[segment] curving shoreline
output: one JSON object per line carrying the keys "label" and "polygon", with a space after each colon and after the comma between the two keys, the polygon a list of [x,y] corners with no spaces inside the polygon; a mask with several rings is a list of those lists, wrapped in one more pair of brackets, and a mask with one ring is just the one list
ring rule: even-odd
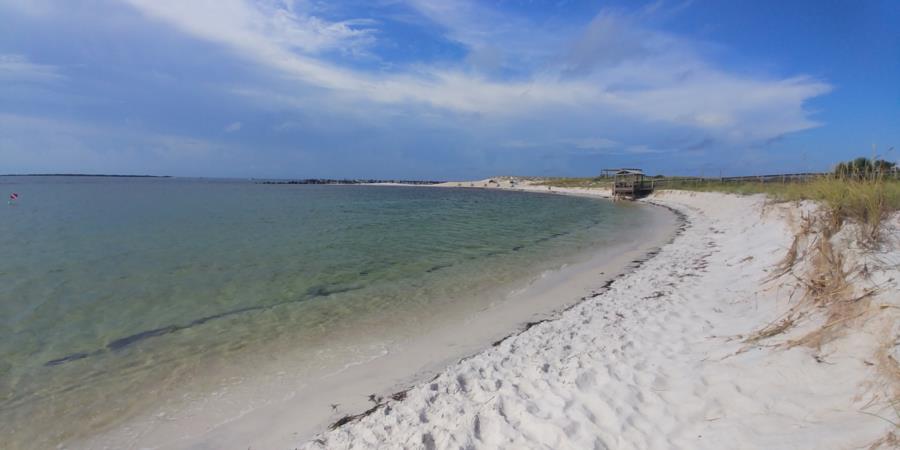
{"label": "curving shoreline", "polygon": [[[871,388],[878,375],[861,351],[873,348],[868,331],[858,331],[822,350],[746,340],[748,336],[780,317],[790,300],[788,284],[772,282],[771,274],[790,246],[799,210],[791,205],[768,205],[764,198],[705,193],[661,192],[646,200],[686,213],[690,224],[654,258],[553,320],[543,322],[441,372],[434,380],[418,385],[393,400],[306,443],[303,448],[446,448],[849,448],[890,445],[892,424],[878,417],[890,409],[879,392]],[[886,283],[898,268],[884,267]],[[583,190],[557,190],[584,194]]]}
{"label": "curving shoreline", "polygon": [[[251,446],[255,448],[287,448],[296,445],[297,441],[310,438],[341,418],[370,408],[369,394],[379,397],[388,397],[393,393],[428,380],[445,368],[480,352],[510,333],[551,317],[561,308],[571,308],[573,302],[591,295],[593,289],[615,275],[633,269],[630,265],[667,241],[676,225],[668,211],[660,210],[654,213],[660,220],[648,222],[647,230],[654,238],[644,242],[620,242],[603,251],[592,253],[589,259],[549,273],[525,286],[512,286],[515,291],[504,301],[463,320],[455,320],[414,341],[395,343],[390,350],[384,349],[373,357],[324,374],[324,378],[306,386],[275,385],[264,389],[272,400],[262,407],[223,413],[250,398],[251,393],[231,393],[181,417],[156,416],[151,412],[112,430],[71,444],[71,448],[92,448],[106,446],[169,448]],[[252,398],[258,404],[260,398]]]}

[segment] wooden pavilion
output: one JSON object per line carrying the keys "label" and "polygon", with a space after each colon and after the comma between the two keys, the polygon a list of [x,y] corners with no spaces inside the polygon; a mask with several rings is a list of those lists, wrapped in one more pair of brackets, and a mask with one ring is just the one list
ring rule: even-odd
{"label": "wooden pavilion", "polygon": [[646,196],[653,191],[653,181],[647,180],[642,170],[634,168],[622,168],[618,169],[603,169],[603,177],[613,177],[612,192],[613,198],[626,198],[632,200]]}

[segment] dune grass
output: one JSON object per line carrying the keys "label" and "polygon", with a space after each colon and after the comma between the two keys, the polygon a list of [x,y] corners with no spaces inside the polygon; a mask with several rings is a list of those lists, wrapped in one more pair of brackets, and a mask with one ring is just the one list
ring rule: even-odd
{"label": "dune grass", "polygon": [[765,194],[775,201],[792,201],[809,200],[821,202],[825,206],[830,219],[837,228],[848,219],[860,225],[863,242],[867,244],[877,244],[882,236],[884,220],[892,213],[900,210],[900,180],[883,178],[879,176],[856,177],[823,176],[807,182],[787,183],[766,183],[752,182],[728,183],[715,181],[695,183],[674,184],[666,188],[699,191],[709,191],[733,193],[738,195]]}
{"label": "dune grass", "polygon": [[[881,246],[894,231],[886,226],[889,216],[900,210],[900,182],[894,173],[874,170],[850,172],[838,169],[834,175],[825,175],[805,182],[785,183],[742,182],[738,183],[706,182],[673,183],[666,188],[687,190],[725,192],[742,195],[765,194],[774,201],[816,201],[822,206],[807,216],[802,215],[803,223],[784,259],[774,273],[773,280],[789,274],[798,283],[802,293],[799,298],[783,315],[750,335],[745,341],[756,346],[761,341],[786,333],[802,321],[818,317],[819,323],[783,343],[787,348],[802,346],[814,349],[816,361],[821,362],[819,354],[825,345],[887,311],[884,306],[871,303],[881,288],[876,285],[864,285],[869,267],[850,256],[849,249],[832,239],[848,221],[859,230],[858,242],[865,247],[874,248]],[[900,363],[893,357],[894,339],[887,335],[876,353],[877,357],[874,363],[886,387],[886,400],[893,409],[895,419],[900,417]],[[895,428],[869,448],[897,447],[900,421],[872,414],[893,424]]]}
{"label": "dune grass", "polygon": [[[666,188],[696,191],[723,192],[741,195],[764,194],[776,202],[784,202],[808,200],[817,202],[823,206],[807,215],[801,215],[803,222],[784,258],[773,274],[773,280],[789,274],[802,288],[801,300],[776,320],[751,334],[745,342],[754,343],[785,333],[804,318],[819,315],[823,317],[822,323],[802,336],[788,341],[789,346],[801,345],[817,349],[841,335],[859,318],[870,316],[873,310],[869,299],[878,292],[876,288],[858,289],[853,280],[865,271],[857,262],[851,263],[846,254],[847,249],[831,240],[847,222],[854,224],[859,233],[857,241],[864,247],[874,248],[880,246],[888,235],[886,224],[889,215],[900,210],[900,180],[877,176],[852,176],[828,175],[804,182],[788,183],[767,183],[751,182],[731,183],[715,181],[688,182]],[[895,382],[900,383],[900,376],[894,376]],[[806,262],[797,270],[801,260]],[[889,366],[900,371],[895,364]]]}
{"label": "dune grass", "polygon": [[547,178],[535,183],[535,185],[565,188],[572,188],[576,187],[587,188],[596,188],[609,187],[612,182],[610,178],[594,177],[581,178],[573,177],[569,178],[562,177],[558,178]]}
{"label": "dune grass", "polygon": [[[886,177],[877,172],[872,172],[849,174],[843,172],[837,175],[825,175],[808,181],[783,183],[746,181],[742,182],[725,182],[714,179],[703,180],[666,177],[663,189],[671,189],[710,192],[723,192],[741,195],[764,194],[774,201],[795,201],[810,200],[820,202],[824,205],[834,225],[838,227],[846,220],[850,220],[860,225],[863,244],[877,245],[882,237],[884,220],[892,213],[900,210],[900,179]],[[610,178],[547,178],[535,183],[536,185],[566,188],[609,188],[612,182]]]}

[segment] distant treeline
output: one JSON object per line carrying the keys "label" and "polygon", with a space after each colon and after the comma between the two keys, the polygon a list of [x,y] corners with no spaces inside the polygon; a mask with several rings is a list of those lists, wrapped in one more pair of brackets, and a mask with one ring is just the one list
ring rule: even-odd
{"label": "distant treeline", "polygon": [[891,176],[895,178],[900,170],[895,162],[888,161],[881,159],[861,157],[855,159],[837,164],[834,169],[835,175],[847,178],[865,178]]}
{"label": "distant treeline", "polygon": [[301,179],[299,180],[273,180],[257,181],[256,184],[296,184],[300,185],[315,184],[325,184],[329,185],[340,184],[371,184],[390,183],[416,185],[430,185],[442,183],[442,181],[408,180],[389,180],[367,179]]}

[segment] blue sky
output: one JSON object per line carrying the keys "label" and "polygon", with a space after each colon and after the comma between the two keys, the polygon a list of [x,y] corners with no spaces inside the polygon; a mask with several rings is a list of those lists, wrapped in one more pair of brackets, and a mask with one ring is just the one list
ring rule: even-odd
{"label": "blue sky", "polygon": [[181,176],[248,177],[354,177],[460,179],[505,174],[579,176],[597,174],[602,167],[639,166],[654,172],[691,175],[746,174],[827,169],[835,162],[876,151],[896,161],[900,137],[900,2],[892,1],[563,1],[371,0],[367,1],[261,0],[0,0],[0,173],[68,172],[165,174]]}

